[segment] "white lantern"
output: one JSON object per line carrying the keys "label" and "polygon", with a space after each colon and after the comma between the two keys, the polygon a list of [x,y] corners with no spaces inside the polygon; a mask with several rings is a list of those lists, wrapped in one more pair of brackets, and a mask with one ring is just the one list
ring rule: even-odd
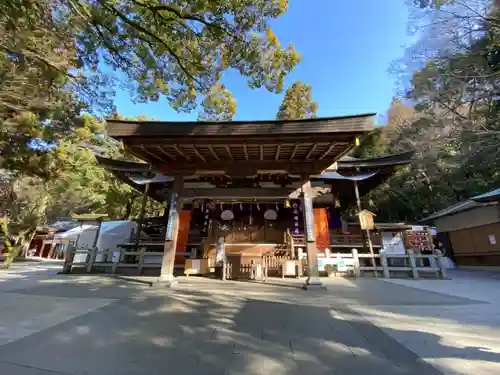
{"label": "white lantern", "polygon": [[230,210],[224,210],[221,214],[220,218],[225,221],[229,221],[234,219],[234,215],[232,211]]}
{"label": "white lantern", "polygon": [[277,212],[275,210],[269,209],[267,210],[266,210],[264,214],[264,218],[268,220],[276,220],[277,218]]}

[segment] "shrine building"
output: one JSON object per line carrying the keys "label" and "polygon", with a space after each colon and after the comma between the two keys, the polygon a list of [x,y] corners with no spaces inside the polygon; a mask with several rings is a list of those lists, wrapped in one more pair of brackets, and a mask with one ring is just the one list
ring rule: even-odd
{"label": "shrine building", "polygon": [[[109,170],[119,179],[141,192],[145,200],[152,199],[165,203],[165,215],[155,219],[139,217],[139,231],[124,247],[146,248],[146,251],[163,251],[160,268],[160,281],[171,282],[174,278],[174,269],[183,268],[187,259],[206,259],[214,268],[222,261],[232,264],[233,278],[244,277],[249,265],[260,262],[263,256],[294,260],[307,259],[308,285],[322,284],[318,278],[317,259],[329,251],[349,250],[354,247],[365,248],[365,240],[354,215],[361,211],[361,197],[389,178],[401,167],[410,163],[413,152],[363,159],[346,156],[374,127],[375,113],[350,116],[296,120],[213,122],[171,122],[107,120],[108,135],[124,144],[127,151],[143,162],[119,160],[97,157],[98,164]],[[374,233],[371,241],[375,252],[381,245],[380,233]],[[147,226],[156,222],[157,233],[143,233]]]}

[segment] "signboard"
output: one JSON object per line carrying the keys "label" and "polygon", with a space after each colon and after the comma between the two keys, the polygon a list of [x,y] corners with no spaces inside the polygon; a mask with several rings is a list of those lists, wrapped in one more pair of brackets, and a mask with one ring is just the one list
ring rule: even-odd
{"label": "signboard", "polygon": [[488,238],[489,244],[494,245],[498,244],[497,243],[495,235],[491,234],[492,235],[488,235]]}
{"label": "signboard", "polygon": [[325,266],[328,264],[332,265],[337,267],[338,272],[347,272],[348,268],[349,267],[353,267],[354,265],[354,260],[351,258],[318,258],[318,271],[323,272],[325,271]]}
{"label": "signboard", "polygon": [[370,230],[374,229],[374,216],[377,216],[376,215],[367,210],[362,210],[358,215],[360,223],[361,229],[366,230]]}
{"label": "signboard", "polygon": [[311,196],[307,193],[304,193],[303,199],[304,201],[304,209],[305,229],[307,241],[308,242],[315,242],[314,221],[312,202]]}
{"label": "signboard", "polygon": [[389,237],[389,236],[393,238],[387,239],[389,238],[383,238],[383,248],[386,254],[404,254],[406,253],[405,248],[401,234],[397,234],[396,236],[392,237],[390,233],[384,233],[384,237]]}

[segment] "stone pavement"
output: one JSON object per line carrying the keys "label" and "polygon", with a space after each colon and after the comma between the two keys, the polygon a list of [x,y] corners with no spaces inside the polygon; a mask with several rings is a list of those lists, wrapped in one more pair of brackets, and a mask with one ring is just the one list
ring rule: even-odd
{"label": "stone pavement", "polygon": [[[0,374],[25,375],[114,375],[171,373],[176,375],[193,374],[338,374],[491,374],[500,373],[500,336],[497,303],[489,303],[485,290],[479,299],[470,294],[451,293],[446,289],[456,281],[404,280],[400,281],[327,279],[328,292],[303,291],[296,280],[270,280],[267,284],[229,281],[225,282],[197,278],[181,279],[176,289],[153,288],[108,277],[56,275],[55,265],[15,265],[14,269],[0,272]],[[500,280],[475,280],[481,287],[498,288]],[[480,311],[481,318],[472,318],[474,311]]]}

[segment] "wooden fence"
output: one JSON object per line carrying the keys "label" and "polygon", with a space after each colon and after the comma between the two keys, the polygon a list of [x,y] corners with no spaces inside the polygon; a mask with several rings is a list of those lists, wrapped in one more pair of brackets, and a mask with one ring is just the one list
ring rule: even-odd
{"label": "wooden fence", "polygon": [[[375,254],[375,267],[373,267],[370,254],[359,254],[356,248],[350,253],[332,253],[329,258],[323,258],[329,262],[325,269],[327,274],[346,272],[358,277],[362,276],[367,272],[373,273],[377,276],[389,278],[397,273],[407,273],[413,278],[418,278],[423,274],[434,274],[442,279],[447,277],[445,265],[440,251],[436,250],[434,254],[428,255],[414,254],[411,250],[406,254]],[[164,252],[151,252],[142,247],[139,251],[117,250],[109,250],[99,251],[95,249],[74,249],[67,252],[62,272],[69,273],[73,266],[83,267],[89,274],[95,268],[103,268],[112,273],[116,273],[118,269],[136,269],[139,276],[145,268],[161,268],[161,262]],[[257,264],[249,264],[246,271],[253,278],[260,278],[267,279],[268,270],[278,270],[281,276],[302,276],[303,270],[307,269],[307,261],[292,260],[287,257],[279,257],[263,256],[263,264],[259,266],[261,270],[257,272]],[[159,258],[157,262],[145,262],[145,257],[155,257]],[[289,262],[294,262],[295,272],[287,271]],[[75,255],[85,254],[85,260],[75,260]],[[232,274],[231,269],[224,269],[226,277]],[[340,268],[339,263],[344,263]]]}
{"label": "wooden fence", "polygon": [[[337,264],[343,260],[346,261],[343,267],[348,273],[352,273],[355,277],[360,277],[366,272],[372,272],[377,276],[381,275],[385,278],[389,278],[397,273],[407,273],[413,278],[418,278],[423,274],[434,274],[438,277],[443,278],[447,277],[446,269],[441,252],[437,249],[434,254],[425,255],[423,254],[416,254],[411,250],[404,254],[387,254],[383,252],[373,255],[375,259],[375,268],[372,264],[372,254],[359,254],[356,248],[349,254],[342,253],[330,254],[330,259],[337,260]],[[333,266],[325,268],[328,274],[339,272],[339,266]]]}
{"label": "wooden fence", "polygon": [[[70,273],[73,266],[81,267],[85,268],[86,272],[92,272],[93,269],[98,267],[107,269],[112,273],[116,273],[118,269],[136,269],[139,276],[145,268],[161,268],[161,262],[164,252],[152,252],[142,248],[137,251],[121,250],[102,250],[94,249],[78,249],[68,250],[65,259],[63,267],[63,273]],[[157,257],[159,261],[153,263],[145,262],[145,257]],[[75,261],[75,255],[85,254],[85,260],[79,260]]]}

